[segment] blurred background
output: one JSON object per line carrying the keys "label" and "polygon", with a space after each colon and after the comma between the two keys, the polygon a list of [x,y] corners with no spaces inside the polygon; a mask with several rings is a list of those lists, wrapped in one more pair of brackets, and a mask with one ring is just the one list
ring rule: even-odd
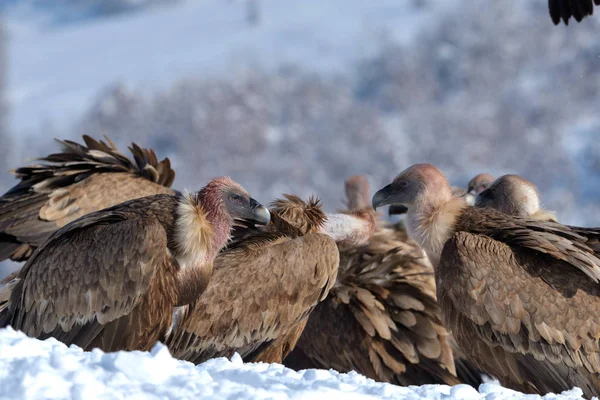
{"label": "blurred background", "polygon": [[285,192],[320,195],[329,211],[342,206],[343,180],[353,173],[367,174],[374,189],[389,182],[399,171],[416,162],[430,162],[440,167],[454,184],[463,187],[478,172],[520,174],[539,185],[545,207],[556,211],[561,222],[588,226],[600,224],[600,101],[600,16],[596,15],[577,24],[554,26],[547,12],[547,0],[405,0],[294,0],[1,0],[2,18],[0,36],[0,186],[2,193],[17,182],[7,170],[58,149],[53,137],[80,140],[83,133],[99,138],[107,134],[124,152],[132,140],[171,160],[177,172],[174,188],[199,188],[212,177],[226,174],[242,183],[259,201],[268,202]]}

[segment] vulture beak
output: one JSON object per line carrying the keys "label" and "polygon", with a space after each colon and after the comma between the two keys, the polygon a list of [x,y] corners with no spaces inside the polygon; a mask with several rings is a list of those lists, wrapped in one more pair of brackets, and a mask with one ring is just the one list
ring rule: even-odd
{"label": "vulture beak", "polygon": [[270,220],[270,214],[269,210],[253,198],[250,199],[251,216],[248,218],[252,221],[258,224],[265,225],[269,224]]}
{"label": "vulture beak", "polygon": [[397,194],[392,187],[392,184],[389,184],[375,193],[372,199],[372,205],[373,209],[377,210],[377,207],[393,204],[395,203],[395,195]]}
{"label": "vulture beak", "polygon": [[408,212],[408,208],[406,206],[399,204],[391,204],[389,208],[388,209],[388,216],[405,214]]}
{"label": "vulture beak", "polygon": [[475,189],[474,187],[469,186],[467,190],[467,194],[468,194],[475,197],[476,196]]}

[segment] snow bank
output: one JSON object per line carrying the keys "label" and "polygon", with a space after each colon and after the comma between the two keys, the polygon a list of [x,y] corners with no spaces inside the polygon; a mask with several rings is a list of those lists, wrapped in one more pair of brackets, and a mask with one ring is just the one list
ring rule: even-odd
{"label": "snow bank", "polygon": [[[7,327],[0,330],[0,399],[125,399],[129,400],[140,399],[321,399],[333,400],[374,399],[485,399],[491,400],[528,398],[534,399],[540,396],[527,396],[490,383],[481,385],[478,391],[467,385],[448,386],[442,385],[431,385],[403,387],[379,383],[355,373],[341,374],[334,371],[316,370],[294,371],[277,364],[251,363],[244,364],[237,354],[230,360],[223,358],[214,359],[198,366],[172,358],[165,346],[158,343],[150,353],[138,352],[104,353],[98,350],[86,352],[75,346],[68,347],[53,339],[42,341],[30,338]],[[559,395],[546,395],[544,399],[581,399],[582,392],[577,388]]]}

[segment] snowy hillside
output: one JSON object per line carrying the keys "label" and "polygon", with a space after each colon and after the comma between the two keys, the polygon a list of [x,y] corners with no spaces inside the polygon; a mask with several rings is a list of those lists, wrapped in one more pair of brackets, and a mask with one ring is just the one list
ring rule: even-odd
{"label": "snowy hillside", "polygon": [[[388,384],[377,383],[356,373],[341,374],[334,371],[308,370],[297,372],[276,364],[244,364],[237,354],[230,361],[224,358],[214,359],[197,366],[190,363],[173,359],[164,345],[156,345],[150,353],[130,352],[104,353],[98,350],[84,352],[73,346],[69,348],[53,339],[42,341],[28,338],[21,333],[8,328],[0,330],[0,399],[22,400],[29,399],[71,399],[75,400],[110,399],[229,399],[233,400],[254,399],[326,399],[330,400],[387,399],[427,399],[431,400],[478,399],[500,400],[505,399],[522,399],[533,400],[540,397],[531,395],[526,396],[491,383],[483,384],[478,391],[467,385],[448,386],[442,385],[432,385],[401,387]],[[559,395],[547,394],[543,399],[581,399],[581,392],[578,388]]]}
{"label": "snowy hillside", "polygon": [[94,96],[105,86],[117,80],[122,80],[149,88],[164,86],[184,76],[226,73],[242,64],[258,63],[264,66],[277,66],[282,63],[297,63],[324,71],[340,70],[369,46],[365,34],[387,28],[397,39],[408,40],[431,14],[415,13],[409,1],[381,0],[373,3],[356,0],[311,1],[310,5],[278,0],[264,0],[260,2],[262,20],[259,26],[251,26],[245,21],[243,2],[229,2],[223,0],[183,1],[174,6],[156,8],[145,12],[49,28],[34,19],[21,18],[7,19],[10,37],[8,58],[11,64],[7,81],[12,111],[12,126],[15,131],[36,129],[47,119],[62,127],[77,118],[90,106]]}

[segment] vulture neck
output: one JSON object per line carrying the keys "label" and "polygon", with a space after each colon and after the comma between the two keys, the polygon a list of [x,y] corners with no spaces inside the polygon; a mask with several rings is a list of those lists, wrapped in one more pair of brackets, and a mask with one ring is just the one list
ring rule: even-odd
{"label": "vulture neck", "polygon": [[201,191],[197,194],[185,194],[178,203],[175,235],[177,246],[176,258],[179,265],[179,269],[177,277],[179,289],[179,295],[178,306],[188,304],[196,299],[204,290],[212,273],[214,259],[221,248],[225,246],[230,237],[232,222],[230,216],[223,210],[218,193],[206,192]]}
{"label": "vulture neck", "polygon": [[443,247],[447,240],[454,234],[457,220],[460,213],[467,205],[465,199],[459,196],[453,196],[448,186],[445,191],[438,188],[435,196],[422,196],[409,210],[407,214],[407,228],[409,235],[415,239],[425,251],[432,265],[437,268]]}
{"label": "vulture neck", "polygon": [[348,210],[353,211],[364,209],[368,209],[370,206],[371,197],[369,192],[360,191],[356,189],[347,194],[347,206]]}
{"label": "vulture neck", "polygon": [[337,213],[327,214],[327,220],[318,232],[326,234],[338,243],[343,243],[351,245],[361,245],[367,243],[375,229],[375,217],[367,210],[363,211],[356,211],[351,214]]}

